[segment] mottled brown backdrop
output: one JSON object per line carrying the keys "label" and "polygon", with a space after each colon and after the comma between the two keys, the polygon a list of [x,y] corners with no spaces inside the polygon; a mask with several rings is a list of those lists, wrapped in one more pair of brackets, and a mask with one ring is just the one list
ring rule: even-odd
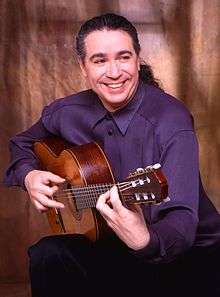
{"label": "mottled brown backdrop", "polygon": [[[220,0],[214,0],[167,0],[107,1],[99,0],[0,0],[0,88],[1,95],[0,113],[1,125],[0,136],[0,171],[1,177],[9,161],[8,141],[11,136],[25,129],[38,119],[43,106],[56,98],[73,93],[86,87],[86,83],[81,76],[73,48],[74,35],[82,21],[97,14],[108,12],[114,12],[122,14],[135,24],[139,32],[142,45],[142,57],[152,65],[156,77],[160,79],[165,90],[184,101],[194,116],[196,129],[200,145],[201,169],[203,181],[211,199],[220,211],[220,102],[219,98],[220,84],[220,75],[219,71],[220,59],[219,25],[220,15]],[[0,282],[22,282],[28,280],[28,262],[26,252],[27,247],[42,236],[50,232],[45,216],[39,214],[30,204],[25,193],[17,188],[6,189],[1,182],[0,213]]]}

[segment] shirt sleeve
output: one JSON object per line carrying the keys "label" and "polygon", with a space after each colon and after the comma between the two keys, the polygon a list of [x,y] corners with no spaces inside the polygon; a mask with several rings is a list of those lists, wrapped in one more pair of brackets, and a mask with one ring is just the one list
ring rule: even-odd
{"label": "shirt sleeve", "polygon": [[149,245],[142,249],[137,251],[132,251],[136,256],[143,259],[147,262],[160,263],[173,261],[179,255],[183,253],[192,246],[195,238],[198,221],[199,187],[199,175],[198,152],[198,146],[196,137],[193,131],[180,131],[171,137],[163,146],[160,161],[162,166],[162,170],[166,177],[168,182],[169,195],[170,201],[162,203],[161,205],[155,205],[151,207],[150,215],[149,230],[151,239]]}
{"label": "shirt sleeve", "polygon": [[51,135],[51,134],[44,126],[40,118],[40,120],[26,131],[21,133],[10,139],[9,145],[9,149],[11,154],[11,161],[7,170],[5,174],[4,181],[7,186],[20,186],[25,188],[24,183],[24,179],[27,174],[31,171],[35,169],[39,169],[39,164],[37,159],[33,151],[33,143],[38,140],[45,138]]}

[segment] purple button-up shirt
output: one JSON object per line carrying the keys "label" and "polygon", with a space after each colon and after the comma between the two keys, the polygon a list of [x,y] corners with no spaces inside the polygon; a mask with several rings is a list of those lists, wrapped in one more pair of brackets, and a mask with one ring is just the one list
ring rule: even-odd
{"label": "purple button-up shirt", "polygon": [[104,150],[109,160],[116,179],[120,181],[126,178],[128,174],[138,168],[160,162],[163,171],[168,181],[170,201],[161,205],[143,206],[143,211],[148,225],[151,238],[148,246],[133,253],[147,261],[156,263],[170,261],[193,246],[205,247],[220,244],[220,220],[219,215],[202,188],[199,174],[198,147],[196,136],[193,127],[192,118],[183,103],[155,87],[140,82],[136,94],[126,107],[111,114],[105,109],[96,94],[91,90],[84,91],[55,101],[44,109],[38,122],[26,131],[12,138],[10,142],[12,161],[6,173],[5,180],[8,185],[18,185],[23,186],[24,178],[29,171],[40,168],[32,149],[32,145],[34,141],[53,135],[58,135],[74,145],[79,145],[94,141],[98,142]]}

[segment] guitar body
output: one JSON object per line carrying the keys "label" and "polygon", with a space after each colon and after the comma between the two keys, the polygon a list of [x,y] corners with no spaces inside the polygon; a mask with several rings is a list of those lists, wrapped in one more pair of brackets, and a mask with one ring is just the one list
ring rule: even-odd
{"label": "guitar body", "polygon": [[86,186],[91,184],[114,183],[114,178],[109,164],[104,153],[97,143],[90,143],[79,146],[70,146],[69,144],[58,138],[48,138],[34,144],[34,150],[41,164],[42,171],[43,170],[49,171],[66,179],[66,182],[61,186],[62,190],[67,195],[61,195],[57,194],[56,200],[58,200],[64,204],[65,208],[61,210],[51,208],[47,212],[48,220],[54,234],[74,233],[83,234],[93,241],[106,236],[110,231],[104,220],[95,208],[89,208],[78,211],[73,197],[68,190],[71,186],[78,186],[76,187]]}

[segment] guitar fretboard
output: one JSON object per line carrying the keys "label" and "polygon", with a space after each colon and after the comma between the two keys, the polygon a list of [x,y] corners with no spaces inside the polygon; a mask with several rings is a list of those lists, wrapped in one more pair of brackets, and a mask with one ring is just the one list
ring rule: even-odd
{"label": "guitar fretboard", "polygon": [[99,185],[92,185],[85,187],[76,187],[78,188],[73,187],[71,188],[71,192],[73,195],[74,196],[77,209],[80,210],[87,208],[91,208],[96,206],[96,203],[100,195],[111,189],[111,186],[112,188],[113,184],[101,184]]}
{"label": "guitar fretboard", "polygon": [[111,189],[114,185],[116,185],[120,194],[123,198],[128,200],[128,197],[125,198],[124,194],[123,196],[123,191],[130,189],[132,186],[132,182],[121,182],[123,183],[111,184],[95,184],[87,186],[79,187],[72,187],[63,191],[68,195],[71,195],[75,202],[76,206],[78,210],[95,207],[98,199],[100,195]]}

